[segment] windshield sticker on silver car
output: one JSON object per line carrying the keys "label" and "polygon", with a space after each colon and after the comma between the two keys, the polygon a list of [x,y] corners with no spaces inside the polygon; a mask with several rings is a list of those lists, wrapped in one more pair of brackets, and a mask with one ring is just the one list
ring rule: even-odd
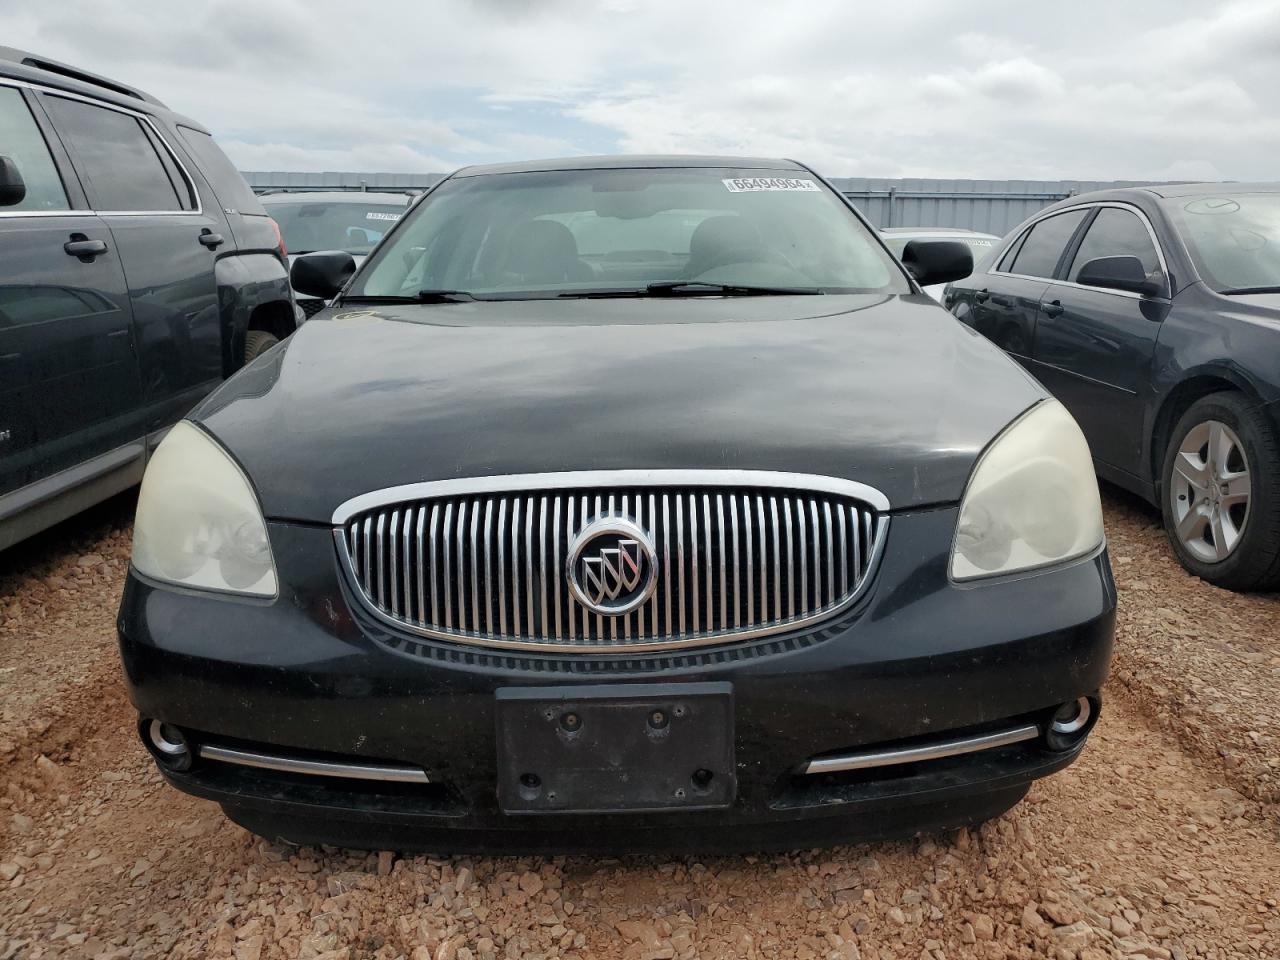
{"label": "windshield sticker on silver car", "polygon": [[400,219],[400,215],[396,214],[377,212],[368,212],[366,215],[366,219],[370,220],[391,221],[397,221]]}
{"label": "windshield sticker on silver car", "polygon": [[792,191],[818,192],[820,188],[815,181],[807,179],[772,177],[756,177],[752,178],[728,178],[721,180],[730,192],[759,192]]}

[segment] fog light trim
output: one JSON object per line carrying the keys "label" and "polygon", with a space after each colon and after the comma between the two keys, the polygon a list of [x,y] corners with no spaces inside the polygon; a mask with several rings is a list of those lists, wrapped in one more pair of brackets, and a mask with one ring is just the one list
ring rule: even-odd
{"label": "fog light trim", "polygon": [[998,732],[913,747],[872,751],[810,760],[799,770],[803,774],[821,774],[890,766],[914,762],[934,760],[993,749],[1035,739],[1040,736],[1040,728],[1033,723]]}
{"label": "fog light trim", "polygon": [[1056,718],[1052,721],[1051,729],[1055,733],[1069,735],[1078,732],[1088,724],[1092,715],[1092,705],[1087,697],[1081,697],[1075,703],[1077,711],[1073,719],[1063,721]]}
{"label": "fog light trim", "polygon": [[[148,723],[148,736],[152,745],[157,751],[166,756],[177,758],[189,752],[189,747],[179,731],[169,725],[154,719]],[[166,729],[177,734],[179,739],[171,740],[170,735],[166,733]]]}
{"label": "fog light trim", "polygon": [[427,773],[421,768],[323,761],[270,755],[251,751],[208,745],[199,747],[200,758],[244,766],[290,773],[338,778],[428,784],[430,780]]}

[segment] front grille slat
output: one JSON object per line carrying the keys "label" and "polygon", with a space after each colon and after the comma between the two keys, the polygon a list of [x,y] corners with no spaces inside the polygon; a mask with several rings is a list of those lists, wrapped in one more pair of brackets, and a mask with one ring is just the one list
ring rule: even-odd
{"label": "front grille slat", "polygon": [[829,501],[824,501],[823,506],[827,547],[827,604],[834,602],[837,596],[835,589],[835,574],[834,543],[831,506]]}
{"label": "front grille slat", "polygon": [[813,609],[822,608],[824,604],[822,598],[822,560],[820,556],[822,552],[822,531],[818,530],[818,504],[809,499],[809,529],[813,531]]}
{"label": "front grille slat", "polygon": [[538,549],[541,628],[541,635],[545,637],[550,636],[548,611],[547,584],[546,572],[547,568],[547,500],[545,496],[540,500]]}
{"label": "front grille slat", "polygon": [[[739,543],[737,503],[736,495],[730,494],[729,501],[733,556],[732,570],[733,574],[733,624],[735,628],[741,628],[741,599],[740,586],[741,558]],[[729,626],[726,621],[725,627]]]}
{"label": "front grille slat", "polygon": [[361,544],[365,549],[365,569],[364,573],[365,593],[370,593],[374,584],[374,561],[372,551],[372,546],[375,537],[371,535],[374,528],[374,518],[366,516],[364,537]]}
{"label": "front grille slat", "polygon": [[[480,505],[478,501],[472,503],[471,511],[469,544],[470,548],[471,594],[469,601],[472,629],[478,632],[480,628],[481,594],[479,587],[479,552],[478,545]],[[486,620],[485,628],[489,626]]]}
{"label": "front grille slat", "polygon": [[560,542],[562,499],[558,494],[554,499],[553,534],[553,562],[552,566],[553,584],[553,592],[555,608],[555,635],[557,640],[563,639],[562,616],[562,603],[560,591]]}
{"label": "front grille slat", "polygon": [[[570,592],[566,605],[566,615],[569,627],[569,640],[571,644],[577,642],[577,628],[578,622],[575,599]],[[569,536],[570,542],[578,529],[575,523],[575,499],[572,495],[567,498],[567,521],[565,529]],[[557,575],[560,569],[559,563],[557,563]]]}
{"label": "front grille slat", "polygon": [[777,504],[777,497],[771,497],[770,502],[772,521],[772,544],[774,601],[771,619],[775,621],[782,619],[781,584],[781,545]]}
{"label": "front grille slat", "polygon": [[679,635],[685,634],[687,626],[686,615],[686,569],[684,543],[683,495],[676,495],[677,550],[679,607]]}
{"label": "front grille slat", "polygon": [[861,579],[861,548],[861,539],[856,508],[850,506],[850,526],[852,533],[852,547],[854,578],[855,582]]}
{"label": "front grille slat", "polygon": [[840,590],[842,594],[848,590],[849,581],[848,572],[848,550],[846,534],[846,526],[843,511],[837,506],[835,513],[835,520],[838,531],[839,545],[840,579]]}
{"label": "front grille slat", "polygon": [[443,570],[444,576],[442,590],[444,597],[444,621],[446,630],[451,629],[453,625],[452,612],[452,590],[450,586],[453,582],[453,570],[451,544],[451,531],[453,527],[453,504],[449,503],[446,507],[443,520],[442,541],[444,561]]}
{"label": "front grille slat", "polygon": [[743,511],[744,533],[747,560],[746,581],[747,599],[746,597],[747,626],[751,627],[756,623],[754,602],[755,594],[755,561],[753,541],[752,512],[750,499],[745,493],[742,497]]}
{"label": "front grille slat", "polygon": [[519,549],[519,535],[521,523],[521,498],[517,496],[512,499],[512,518],[510,540],[512,583],[511,591],[512,603],[512,624],[516,635],[523,635],[523,607],[521,593]]}
{"label": "front grille slat", "polygon": [[439,568],[437,561],[438,556],[437,545],[437,535],[440,510],[438,504],[433,504],[431,508],[430,533],[429,537],[430,549],[430,571],[431,581],[430,592],[432,608],[432,623],[440,623],[439,600],[439,594],[435,584],[435,575]]}
{"label": "front grille slat", "polygon": [[428,511],[425,506],[419,508],[417,516],[416,539],[418,606],[418,625],[426,625],[428,621],[426,611],[426,576],[424,525]]}
{"label": "front grille slat", "polygon": [[386,583],[384,575],[384,566],[383,559],[385,555],[385,531],[387,520],[387,515],[383,513],[378,516],[376,527],[376,548],[378,563],[376,567],[372,568],[376,579],[376,593],[379,606],[385,607],[386,593]]}
{"label": "front grille slat", "polygon": [[[413,632],[480,645],[586,651],[661,649],[759,636],[806,625],[847,606],[867,582],[887,526],[887,516],[855,496],[787,486],[707,485],[648,488],[634,484],[591,488],[476,489],[469,492],[404,499],[358,510],[336,528],[336,542],[359,598],[378,615]],[[625,612],[611,615],[588,608],[571,587],[568,566],[574,541],[590,525],[601,519],[625,520],[642,530],[642,563],[653,557],[659,568],[647,593]]]}

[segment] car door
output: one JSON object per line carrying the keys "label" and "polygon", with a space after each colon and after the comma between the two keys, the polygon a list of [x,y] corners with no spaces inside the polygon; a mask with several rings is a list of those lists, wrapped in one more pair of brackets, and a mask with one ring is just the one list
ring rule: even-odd
{"label": "car door", "polygon": [[46,92],[40,99],[68,150],[90,202],[109,227],[124,268],[133,311],[148,426],[152,431],[176,421],[222,379],[222,336],[214,267],[217,247],[226,243],[224,222],[204,210],[194,183],[144,114],[101,103]]}
{"label": "car door", "polygon": [[[142,458],[139,378],[131,327],[131,313],[121,261],[108,226],[88,210],[59,143],[32,108],[30,92],[0,84],[0,151],[15,161],[27,189],[22,202],[0,208],[0,517],[9,512],[1,498],[96,457],[112,461],[103,470]],[[54,488],[21,494],[9,505],[14,511],[76,482],[71,476]]]}
{"label": "car door", "polygon": [[1097,257],[1137,256],[1147,273],[1164,272],[1163,261],[1149,224],[1135,208],[1117,204],[1097,206],[1060,276],[1043,295],[1033,351],[1033,372],[1067,407],[1084,430],[1095,459],[1129,473],[1139,473],[1143,430],[1144,390],[1147,384],[1161,321],[1167,311],[1168,300],[1124,291],[1083,286],[1075,282],[1083,265]]}
{"label": "car door", "polygon": [[994,269],[976,285],[972,295],[972,326],[1026,366],[1030,366],[1041,300],[1055,274],[1060,260],[1088,211],[1071,210],[1049,216],[1036,222],[1011,246]]}

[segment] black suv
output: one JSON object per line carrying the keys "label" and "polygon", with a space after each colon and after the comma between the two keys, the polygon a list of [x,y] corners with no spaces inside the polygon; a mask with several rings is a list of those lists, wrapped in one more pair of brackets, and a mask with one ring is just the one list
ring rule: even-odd
{"label": "black suv", "polygon": [[206,130],[141,92],[69,66],[0,47],[0,550],[140,480],[149,452],[167,429],[229,374],[295,329],[296,317],[279,230]]}
{"label": "black suv", "polygon": [[1070,198],[1044,210],[1014,230],[971,276],[950,286],[942,302],[958,317],[987,336],[1024,364],[1071,411],[1089,441],[1098,474],[1160,505],[1172,546],[1185,568],[1205,580],[1230,589],[1273,589],[1280,585],[1280,243],[1280,186],[1233,184],[1162,185],[1104,191]]}

